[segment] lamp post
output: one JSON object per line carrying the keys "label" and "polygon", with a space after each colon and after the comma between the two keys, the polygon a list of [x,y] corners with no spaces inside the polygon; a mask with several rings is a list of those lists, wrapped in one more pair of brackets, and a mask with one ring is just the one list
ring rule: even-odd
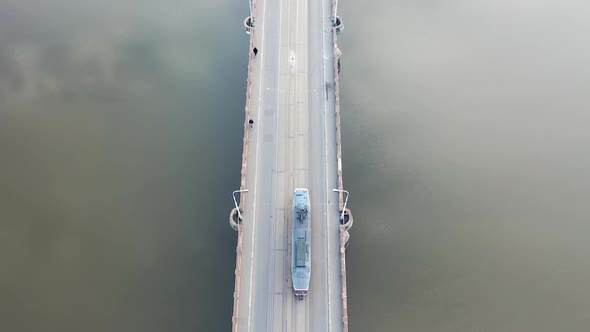
{"label": "lamp post", "polygon": [[236,209],[237,209],[238,217],[241,222],[242,218],[239,206],[236,199],[235,194],[238,193],[248,192],[248,189],[245,189],[241,190],[236,190],[232,192],[232,195]]}
{"label": "lamp post", "polygon": [[337,17],[337,10],[338,0],[333,1],[335,2],[334,6],[332,22],[334,27],[335,25],[336,27]]}
{"label": "lamp post", "polygon": [[254,27],[254,16],[252,10],[252,0],[249,0],[249,6],[251,21],[251,26]]}
{"label": "lamp post", "polygon": [[349,195],[349,192],[345,190],[335,189],[333,189],[333,192],[342,192],[346,194],[346,196],[343,208],[341,214],[341,220],[344,221],[344,214],[346,210],[346,207]]}

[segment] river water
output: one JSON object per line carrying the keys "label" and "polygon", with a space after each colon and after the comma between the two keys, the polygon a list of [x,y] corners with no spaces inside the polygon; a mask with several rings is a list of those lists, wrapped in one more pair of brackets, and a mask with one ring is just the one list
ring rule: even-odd
{"label": "river water", "polygon": [[[590,187],[589,123],[590,51],[588,38],[590,5],[581,1],[445,1],[341,2],[338,10],[346,26],[339,42],[343,52],[341,78],[345,185],[355,219],[348,255],[349,312],[353,331],[587,331],[590,321],[589,207]],[[227,223],[232,191],[238,187],[247,58],[247,37],[240,28],[249,4],[226,0],[207,3],[183,0],[170,4],[154,1],[80,1],[0,0],[0,321],[1,331],[230,331],[236,238]]]}

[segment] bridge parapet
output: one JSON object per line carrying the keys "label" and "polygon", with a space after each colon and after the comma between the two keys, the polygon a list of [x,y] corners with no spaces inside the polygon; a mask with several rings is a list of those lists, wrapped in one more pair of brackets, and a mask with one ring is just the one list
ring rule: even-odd
{"label": "bridge parapet", "polygon": [[[248,150],[250,137],[249,132],[250,127],[248,122],[251,116],[251,96],[253,72],[253,53],[251,52],[254,48],[255,38],[255,31],[252,16],[249,16],[244,22],[247,33],[250,35],[249,42],[249,48],[248,52],[249,56],[248,66],[247,83],[246,100],[244,112],[244,131],[242,155],[241,174],[240,191],[246,190],[247,165],[248,159]],[[238,233],[236,248],[236,261],[234,293],[234,300],[232,320],[232,332],[238,332],[238,327],[240,288],[241,277],[243,232],[242,227],[241,220],[234,224],[233,222],[234,214],[237,214],[234,208],[230,214],[230,224]],[[240,197],[238,209],[245,205],[246,199],[245,195],[241,194]],[[251,0],[252,12],[256,12],[256,0]]]}
{"label": "bridge parapet", "polygon": [[[344,204],[343,173],[342,167],[341,130],[341,115],[339,89],[340,56],[343,54],[338,48],[337,43],[337,36],[342,31],[343,27],[342,20],[337,16],[333,23],[333,27],[332,31],[333,35],[334,70],[336,127],[337,159],[338,171],[339,209],[342,212],[345,208]],[[352,214],[348,208],[345,212],[348,216],[348,221],[342,220],[344,224],[340,226],[340,252],[342,293],[343,323],[343,331],[348,332],[348,324],[346,270],[346,259],[345,252],[350,236],[348,230],[352,225]],[[332,0],[332,6],[336,9],[336,0]]]}

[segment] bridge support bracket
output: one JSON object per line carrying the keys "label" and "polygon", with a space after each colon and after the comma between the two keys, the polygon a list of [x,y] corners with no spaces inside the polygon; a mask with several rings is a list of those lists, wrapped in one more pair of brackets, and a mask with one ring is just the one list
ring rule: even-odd
{"label": "bridge support bracket", "polygon": [[333,19],[332,24],[332,25],[338,35],[343,31],[343,25],[342,21],[340,17],[337,16]]}
{"label": "bridge support bracket", "polygon": [[353,224],[353,217],[350,210],[351,209],[345,208],[344,213],[344,219],[340,219],[340,223],[344,226],[346,231],[350,230]]}
{"label": "bridge support bracket", "polygon": [[245,18],[244,23],[244,27],[247,34],[251,34],[255,26],[255,23],[252,17],[253,16],[249,16]]}
{"label": "bridge support bracket", "polygon": [[344,249],[347,249],[349,244],[350,238],[350,232],[349,234],[348,230],[343,230],[344,234]]}
{"label": "bridge support bracket", "polygon": [[233,208],[230,213],[229,220],[230,225],[234,230],[238,231],[240,225],[242,221],[239,217],[238,210],[237,208]]}

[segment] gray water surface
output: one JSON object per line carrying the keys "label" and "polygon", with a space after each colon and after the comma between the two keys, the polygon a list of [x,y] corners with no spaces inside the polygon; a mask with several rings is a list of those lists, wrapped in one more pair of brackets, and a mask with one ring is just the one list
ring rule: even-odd
{"label": "gray water surface", "polygon": [[0,331],[230,331],[235,257],[235,235],[227,221],[232,204],[231,192],[239,183],[243,114],[247,59],[247,39],[240,26],[248,3],[178,1],[173,4],[152,1],[0,1],[0,266]]}
{"label": "gray water surface", "polygon": [[[582,1],[447,1],[341,1],[338,9],[346,28],[339,40],[343,54],[341,78],[345,184],[355,218],[347,264],[351,331],[587,331],[590,324],[590,246],[586,239],[590,231],[589,95],[590,87],[590,5]],[[0,0],[0,299],[0,331],[230,331],[235,257],[235,235],[226,222],[232,203],[230,194],[239,184],[248,41],[240,26],[249,9],[246,1],[178,1],[172,4],[154,1],[78,1]]]}
{"label": "gray water surface", "polygon": [[346,30],[339,40],[344,53],[342,72],[344,171],[355,221],[348,256],[349,295],[351,331],[588,331],[590,324],[590,260],[590,204],[590,130],[590,37],[590,4],[582,1],[452,1],[378,1],[370,4],[348,1],[339,4]]}

